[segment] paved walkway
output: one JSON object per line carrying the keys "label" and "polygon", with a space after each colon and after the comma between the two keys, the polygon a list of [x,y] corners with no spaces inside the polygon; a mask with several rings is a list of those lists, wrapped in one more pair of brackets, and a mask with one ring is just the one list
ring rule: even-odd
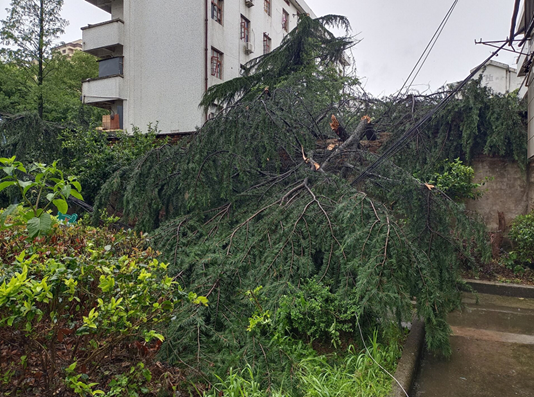
{"label": "paved walkway", "polygon": [[451,340],[453,352],[450,360],[440,359],[425,351],[421,364],[421,369],[410,397],[508,397],[517,396],[534,397],[534,300],[482,294],[478,294],[479,300],[477,305],[474,294],[465,294],[464,301],[466,308],[461,314],[456,312],[449,315],[449,323],[454,331]]}

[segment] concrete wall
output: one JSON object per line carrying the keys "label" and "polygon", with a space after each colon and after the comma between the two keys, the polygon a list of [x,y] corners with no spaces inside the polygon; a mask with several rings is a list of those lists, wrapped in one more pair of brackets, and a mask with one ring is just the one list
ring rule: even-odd
{"label": "concrete wall", "polygon": [[124,103],[124,127],[130,129],[133,124],[145,131],[148,123],[159,122],[159,128],[165,132],[190,130],[203,121],[197,107],[201,97],[204,71],[203,64],[203,39],[204,23],[203,12],[196,2],[178,2],[163,0],[124,1],[125,40],[124,45],[124,76],[126,91],[126,99]]}
{"label": "concrete wall", "polygon": [[519,215],[527,213],[532,206],[528,203],[534,198],[534,194],[529,194],[529,185],[531,190],[534,185],[534,183],[529,183],[529,176],[532,172],[521,171],[516,162],[503,159],[484,156],[481,156],[474,159],[471,165],[474,168],[475,174],[474,182],[481,182],[485,177],[493,177],[493,180],[487,182],[485,186],[481,188],[484,192],[483,196],[476,200],[469,200],[466,204],[467,209],[474,211],[481,215],[489,231],[498,231],[498,212],[503,212],[505,217],[506,225],[509,226],[514,218]]}

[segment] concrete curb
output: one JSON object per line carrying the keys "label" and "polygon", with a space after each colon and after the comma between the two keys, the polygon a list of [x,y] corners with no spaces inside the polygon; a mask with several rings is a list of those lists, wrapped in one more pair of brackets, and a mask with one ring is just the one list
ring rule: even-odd
{"label": "concrete curb", "polygon": [[[409,334],[405,343],[402,356],[399,362],[394,376],[402,386],[408,394],[413,385],[419,365],[425,336],[425,331],[424,322],[419,320],[414,320]],[[392,389],[388,396],[389,397],[406,397],[405,393],[397,383],[393,379]]]}
{"label": "concrete curb", "polygon": [[467,279],[463,280],[470,286],[478,293],[506,296],[521,298],[534,298],[534,286],[520,285],[486,281]]}
{"label": "concrete curb", "polygon": [[[395,377],[407,393],[409,393],[413,385],[419,366],[422,353],[425,336],[425,331],[424,322],[420,320],[414,320],[411,330],[405,343],[402,356],[399,362],[395,373]],[[478,293],[506,296],[522,298],[534,298],[534,286],[519,285],[469,279],[463,280]],[[406,397],[405,393],[397,383],[398,382],[392,381],[392,389],[388,397]]]}

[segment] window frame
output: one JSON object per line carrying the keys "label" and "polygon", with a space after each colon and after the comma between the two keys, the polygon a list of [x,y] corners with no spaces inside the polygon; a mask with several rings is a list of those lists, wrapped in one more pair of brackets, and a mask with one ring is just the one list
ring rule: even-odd
{"label": "window frame", "polygon": [[264,8],[265,14],[266,12],[268,16],[271,16],[271,12],[272,8],[271,0],[264,0]]}
{"label": "window frame", "polygon": [[284,31],[289,32],[289,13],[284,9],[282,9],[282,27]]}
{"label": "window frame", "polygon": [[223,56],[224,54],[215,48],[211,46],[211,63],[210,61],[211,69],[211,76],[215,77],[222,80]]}
{"label": "window frame", "polygon": [[250,22],[247,18],[242,15],[241,16],[241,40],[246,43],[250,42]]}
{"label": "window frame", "polygon": [[271,52],[272,42],[272,41],[268,33],[266,32],[264,32],[263,37],[263,53],[264,55],[269,53]]}
{"label": "window frame", "polygon": [[222,25],[223,19],[223,10],[224,0],[211,0],[212,7],[211,10],[211,18],[215,21]]}

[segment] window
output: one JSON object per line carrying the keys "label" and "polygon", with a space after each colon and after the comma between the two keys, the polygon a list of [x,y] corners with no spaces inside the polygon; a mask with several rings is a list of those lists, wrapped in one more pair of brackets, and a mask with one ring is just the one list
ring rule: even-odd
{"label": "window", "polygon": [[211,50],[211,75],[216,77],[220,79],[222,79],[222,66],[223,54],[219,51],[213,48]]}
{"label": "window", "polygon": [[264,10],[267,15],[271,16],[271,0],[264,0]]}
{"label": "window", "polygon": [[243,16],[241,16],[241,40],[247,43],[250,41],[250,21]]}
{"label": "window", "polygon": [[289,30],[289,16],[288,12],[284,9],[283,8],[282,15],[282,27],[287,33]]}
{"label": "window", "polygon": [[290,1],[289,0],[285,0],[285,2],[288,4],[286,5],[290,5]]}
{"label": "window", "polygon": [[212,11],[211,15],[212,19],[221,24],[222,24],[222,18],[223,0],[212,0],[211,5],[212,3]]}
{"label": "window", "polygon": [[264,33],[263,38],[263,54],[266,54],[270,52],[271,48],[271,39],[267,33]]}

